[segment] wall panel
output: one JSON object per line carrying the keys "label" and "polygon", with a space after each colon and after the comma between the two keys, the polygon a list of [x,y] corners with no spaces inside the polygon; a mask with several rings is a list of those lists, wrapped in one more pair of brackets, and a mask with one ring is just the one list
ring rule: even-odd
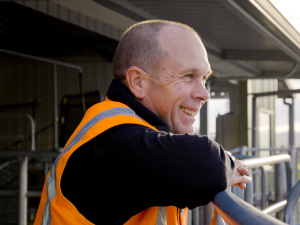
{"label": "wall panel", "polygon": [[[31,100],[36,100],[38,104],[36,111],[36,130],[40,131],[37,135],[37,149],[53,149],[54,144],[53,139],[53,107],[54,102],[53,97],[54,93],[53,84],[53,65],[46,63],[26,59],[17,57],[6,56],[0,58],[0,106],[7,105],[25,103]],[[84,56],[80,57],[68,57],[56,58],[58,60],[83,66],[83,81],[84,91],[87,92],[98,90],[105,94],[113,77],[112,72],[112,64],[101,57],[97,56]],[[79,86],[78,71],[66,67],[58,66],[58,102],[60,105],[61,99],[64,95],[71,95],[79,93]],[[0,145],[0,150],[16,142],[13,140],[3,139],[3,136],[9,135],[30,134],[30,127],[28,122],[25,118],[13,119],[6,119],[0,118],[0,134],[1,138]],[[25,113],[32,114],[32,107],[23,107],[19,109],[1,109],[0,114]],[[21,144],[15,145],[10,149],[29,149],[30,145],[30,141],[26,141]]]}

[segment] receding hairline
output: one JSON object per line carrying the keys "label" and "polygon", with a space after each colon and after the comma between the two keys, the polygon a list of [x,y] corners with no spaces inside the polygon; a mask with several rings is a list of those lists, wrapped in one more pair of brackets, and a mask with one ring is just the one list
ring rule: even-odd
{"label": "receding hairline", "polygon": [[194,33],[202,40],[201,36],[199,35],[197,31],[188,25],[178,22],[166,20],[160,20],[156,19],[158,20],[147,20],[136,23],[129,27],[128,29],[124,31],[121,38],[128,33],[128,32],[136,27],[137,27],[144,24],[151,24],[158,23],[164,26],[172,26],[172,25],[180,27],[190,31]]}

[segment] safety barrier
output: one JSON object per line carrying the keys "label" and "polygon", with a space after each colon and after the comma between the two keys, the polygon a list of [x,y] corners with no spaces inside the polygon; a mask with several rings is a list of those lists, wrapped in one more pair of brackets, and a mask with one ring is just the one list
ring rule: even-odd
{"label": "safety barrier", "polygon": [[[213,224],[219,225],[220,224],[224,224],[222,217],[228,224],[254,224],[258,225],[263,224],[284,224],[283,222],[267,214],[269,214],[280,211],[287,205],[287,200],[283,201],[265,209],[265,211],[261,211],[253,206],[253,191],[252,184],[248,184],[245,190],[245,201],[243,201],[244,197],[244,191],[237,188],[236,195],[227,190],[217,194],[212,203],[217,212],[222,216],[215,215],[215,219]],[[248,166],[251,175],[251,170],[256,168],[260,168],[262,172],[264,182],[262,182],[262,188],[263,192],[262,194],[261,205],[263,209],[265,207],[266,199],[266,185],[265,181],[267,177],[263,168],[264,165],[285,163],[286,167],[285,173],[286,173],[287,192],[291,191],[292,183],[292,176],[291,159],[290,155],[286,154],[277,155],[263,158],[250,158],[245,155],[241,157],[248,159],[243,160]],[[193,210],[193,225],[199,224],[199,210]],[[209,215],[213,215],[213,212],[206,210],[205,217],[208,217]],[[295,204],[288,208],[290,212],[296,209],[292,207],[295,205]],[[205,220],[203,224],[209,224]],[[300,190],[295,193],[300,193]],[[298,198],[295,201],[297,202]],[[213,210],[212,208],[209,210]]]}
{"label": "safety barrier", "polygon": [[[212,202],[215,208],[220,215],[230,224],[254,224],[258,225],[263,224],[284,224],[283,222],[259,210],[232,193],[228,191],[223,191],[216,195],[216,196]],[[291,187],[291,157],[287,154],[283,154],[281,155],[272,156],[264,158],[253,158],[244,160],[244,162],[248,164],[249,169],[260,167],[267,164],[277,164],[281,162],[285,162],[287,167],[286,174],[289,191]],[[40,151],[23,151],[21,150],[17,151],[11,150],[9,151],[0,151],[0,158],[17,158],[21,159],[28,158],[56,158],[59,154],[59,152]],[[28,195],[29,196],[40,196],[40,193],[28,191],[26,186],[26,192],[23,196],[25,202]],[[268,208],[269,212],[274,212],[279,209],[283,209],[283,207],[287,204],[283,202],[280,207],[273,210],[269,209]],[[215,224],[223,224],[223,221],[217,216],[215,220]],[[293,211],[294,202],[289,208],[289,212]],[[196,225],[195,220],[195,215],[193,215],[194,220],[193,224]],[[20,183],[20,186],[28,185],[24,183]],[[252,185],[248,185],[245,193],[247,193],[247,189]],[[22,165],[23,161],[19,160],[20,164]],[[13,192],[17,193],[17,189]],[[0,195],[5,194],[0,192]]]}

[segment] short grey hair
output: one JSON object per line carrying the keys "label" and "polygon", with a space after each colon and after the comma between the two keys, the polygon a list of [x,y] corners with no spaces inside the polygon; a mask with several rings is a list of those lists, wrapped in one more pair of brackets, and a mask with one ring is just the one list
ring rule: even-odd
{"label": "short grey hair", "polygon": [[201,39],[197,32],[192,28],[187,25],[180,23],[171,21],[163,20],[147,20],[135,24],[128,28],[123,34],[116,50],[113,60],[113,71],[115,78],[124,83],[127,70],[131,67],[136,66],[142,69],[147,73],[153,76],[153,77],[157,77],[157,71],[161,63],[165,58],[169,54],[161,48],[158,38],[158,35],[164,26],[175,25],[184,28],[193,32]]}

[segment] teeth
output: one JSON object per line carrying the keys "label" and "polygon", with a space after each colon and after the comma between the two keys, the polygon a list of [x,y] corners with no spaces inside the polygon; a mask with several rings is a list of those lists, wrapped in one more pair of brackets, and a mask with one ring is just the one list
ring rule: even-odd
{"label": "teeth", "polygon": [[185,113],[193,117],[197,115],[197,112],[193,111],[183,107],[180,107],[181,110]]}

